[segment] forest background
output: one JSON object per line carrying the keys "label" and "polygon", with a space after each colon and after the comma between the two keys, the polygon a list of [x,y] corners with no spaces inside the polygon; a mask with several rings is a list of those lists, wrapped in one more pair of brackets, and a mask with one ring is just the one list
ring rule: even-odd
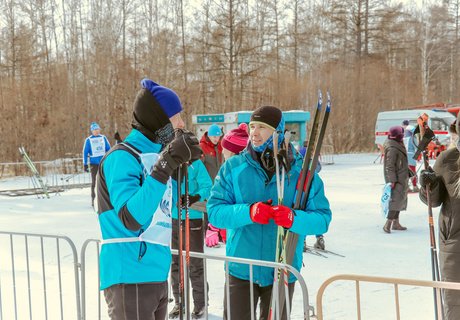
{"label": "forest background", "polygon": [[252,109],[265,104],[280,106],[284,110],[299,109],[314,111],[318,88],[331,90],[334,108],[327,134],[328,144],[332,144],[336,152],[353,152],[375,150],[374,131],[376,115],[380,111],[436,102],[460,103],[459,10],[460,0],[424,1],[418,6],[413,3],[398,3],[382,0],[206,0],[199,1],[167,0],[0,0],[0,162],[19,160],[18,146],[24,145],[34,160],[48,160],[80,153],[91,122],[97,120],[110,140],[117,129],[123,137],[129,132],[133,100],[140,87],[139,81],[146,76],[175,90],[179,95],[185,109],[185,118],[191,128],[191,114],[218,113]]}

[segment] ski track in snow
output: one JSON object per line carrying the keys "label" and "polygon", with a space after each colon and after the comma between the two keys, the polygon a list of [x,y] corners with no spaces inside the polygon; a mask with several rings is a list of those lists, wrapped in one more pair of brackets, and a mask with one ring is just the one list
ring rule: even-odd
{"label": "ski track in snow", "polygon": [[[347,273],[424,280],[431,280],[430,248],[426,206],[420,201],[417,194],[408,194],[408,210],[400,214],[401,224],[408,227],[408,231],[385,234],[382,229],[384,223],[379,206],[383,184],[383,169],[380,163],[373,164],[377,154],[347,154],[334,156],[335,165],[324,165],[320,174],[325,184],[325,189],[333,214],[329,232],[325,235],[326,249],[345,255],[345,258],[329,255],[327,259],[310,254],[304,254],[304,266],[301,272],[308,286],[310,304],[316,306],[316,294],[320,285],[328,278],[334,275]],[[100,235],[97,216],[90,205],[90,189],[86,188],[65,191],[48,199],[38,199],[34,196],[14,197],[0,196],[0,230],[8,231],[60,235],[67,236],[75,243],[79,261],[81,248],[85,239],[98,239]],[[396,319],[394,296],[394,286],[386,284],[370,284],[364,283],[360,286],[361,296],[362,319]],[[354,282],[335,282],[326,289],[323,301],[325,319],[357,319],[355,289]],[[434,319],[432,289],[399,286],[399,300],[401,308],[401,319]],[[224,268],[222,263],[208,260],[207,266],[209,289],[209,319],[222,319],[224,283]],[[97,295],[97,270],[94,258],[96,252],[93,246],[88,246],[87,295],[87,319],[95,319]],[[0,282],[2,286],[3,305],[11,304],[11,280],[5,275],[11,268],[11,257],[0,261]],[[56,261],[51,255],[46,260],[48,292],[56,286],[57,271],[52,267]],[[66,275],[64,299],[74,300],[72,268],[66,265],[62,272]],[[32,287],[41,288],[41,263],[31,261]],[[302,319],[300,290],[297,285],[291,319]],[[49,319],[60,318],[58,306],[53,305],[53,294],[49,293],[48,302],[49,308],[48,315]],[[5,185],[20,188],[24,183],[24,178],[0,180],[0,189],[5,189]],[[9,239],[3,235],[0,239],[0,255],[8,258],[10,248]],[[71,265],[73,259],[71,251],[62,249],[61,260]],[[225,255],[225,246],[218,248],[204,248],[207,254]],[[18,272],[17,290],[24,289],[26,273]],[[27,301],[21,301],[19,314],[27,318]],[[3,307],[3,314],[6,320],[13,311],[11,307]],[[43,310],[38,307],[33,310],[34,318],[40,319]],[[102,319],[108,319],[104,300],[102,295]],[[65,319],[72,319],[74,310],[66,308]],[[34,304],[40,305],[42,296],[32,297]],[[16,268],[24,266],[24,259],[17,258]],[[39,251],[38,247],[31,242],[29,250]],[[314,244],[314,236],[308,236],[307,243]],[[19,255],[25,249],[17,247],[14,253]],[[439,208],[434,208],[435,223]]]}

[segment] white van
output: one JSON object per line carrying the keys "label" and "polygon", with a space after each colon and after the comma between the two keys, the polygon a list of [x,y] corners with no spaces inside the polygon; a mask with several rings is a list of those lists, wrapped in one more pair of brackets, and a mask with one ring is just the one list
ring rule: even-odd
{"label": "white van", "polygon": [[380,112],[377,117],[375,129],[375,143],[377,146],[382,145],[388,136],[389,128],[398,125],[402,125],[403,120],[408,120],[410,125],[417,126],[417,118],[424,113],[425,113],[429,116],[428,125],[434,132],[437,138],[441,144],[447,146],[450,142],[449,125],[455,121],[456,117],[447,111],[441,110],[415,109],[413,110],[400,110]]}

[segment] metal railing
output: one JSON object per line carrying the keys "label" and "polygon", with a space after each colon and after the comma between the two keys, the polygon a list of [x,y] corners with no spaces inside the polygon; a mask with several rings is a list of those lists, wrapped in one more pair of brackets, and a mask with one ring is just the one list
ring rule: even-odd
{"label": "metal railing", "polygon": [[[435,288],[439,297],[441,293],[441,289],[449,289],[460,290],[460,283],[429,281],[409,279],[394,278],[371,276],[347,274],[341,274],[332,277],[323,282],[318,291],[316,299],[317,315],[318,320],[324,320],[323,301],[324,292],[331,283],[338,281],[351,281],[355,282],[356,289],[355,290],[356,299],[357,319],[361,320],[361,298],[360,283],[363,282],[383,284],[393,284],[395,297],[395,309],[396,319],[400,320],[400,302],[399,287],[403,285],[408,286],[420,287]],[[442,315],[438,313],[438,318],[442,320]],[[438,308],[439,312],[442,308]]]}
{"label": "metal railing", "polygon": [[[48,188],[51,192],[62,191],[70,188],[90,186],[91,178],[90,174],[83,171],[83,162],[81,158],[65,158],[52,161],[33,161],[33,163]],[[25,162],[15,162],[13,163],[0,163],[0,192],[5,195],[16,196],[40,193],[40,189],[34,183],[30,169]]]}
{"label": "metal railing", "polygon": [[334,164],[334,149],[333,145],[327,145],[323,144],[321,148],[320,159],[318,160],[322,163],[320,164],[330,165]]}
{"label": "metal railing", "polygon": [[[253,270],[254,266],[259,266],[277,268],[290,272],[297,278],[297,282],[301,289],[303,313],[301,319],[310,319],[309,310],[310,310],[307,286],[303,277],[296,269],[289,265],[266,261],[254,260],[207,254],[204,253],[190,252],[190,257],[203,259],[204,271],[204,275],[205,301],[208,301],[209,294],[208,289],[208,275],[207,264],[208,260],[215,261],[220,261],[225,263],[225,289],[227,292],[227,297],[229,297],[229,285],[228,276],[229,278],[228,262],[234,262],[248,265],[250,272],[251,294],[250,293],[251,306],[255,305],[252,294],[253,286]],[[98,255],[100,250],[100,241],[95,239],[87,239],[83,245],[81,253],[82,269],[81,297],[83,314],[83,319],[88,319],[88,305],[86,302],[89,294],[86,288],[88,284],[86,280],[87,264],[86,253],[91,243],[96,245]],[[95,301],[95,295],[97,295],[97,310],[92,310],[93,320],[95,318],[93,313],[97,313],[97,319],[101,319],[101,294],[98,290],[91,295],[90,301]],[[251,309],[251,320],[255,320],[255,310]],[[190,303],[190,297],[185,297],[185,303]],[[172,254],[177,255],[179,251],[172,249]],[[208,306],[206,306],[205,315],[206,319],[208,315]],[[275,315],[275,319],[280,319],[280,315]],[[185,251],[183,254],[184,264],[185,266]],[[230,314],[228,314],[226,319],[230,320]],[[230,305],[230,298],[226,302]],[[96,264],[99,265],[99,259]],[[231,309],[227,307],[228,312]],[[283,286],[279,286],[283,289]]]}
{"label": "metal railing", "polygon": [[63,319],[81,319],[79,272],[79,268],[77,252],[75,245],[68,237],[61,236],[0,231],[0,319]]}

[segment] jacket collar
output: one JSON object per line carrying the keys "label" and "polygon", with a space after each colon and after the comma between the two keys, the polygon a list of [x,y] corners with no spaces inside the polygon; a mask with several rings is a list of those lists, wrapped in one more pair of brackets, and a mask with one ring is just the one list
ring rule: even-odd
{"label": "jacket collar", "polygon": [[143,153],[158,153],[161,151],[162,145],[153,142],[137,129],[132,129],[130,133],[126,138],[125,141],[131,144]]}

